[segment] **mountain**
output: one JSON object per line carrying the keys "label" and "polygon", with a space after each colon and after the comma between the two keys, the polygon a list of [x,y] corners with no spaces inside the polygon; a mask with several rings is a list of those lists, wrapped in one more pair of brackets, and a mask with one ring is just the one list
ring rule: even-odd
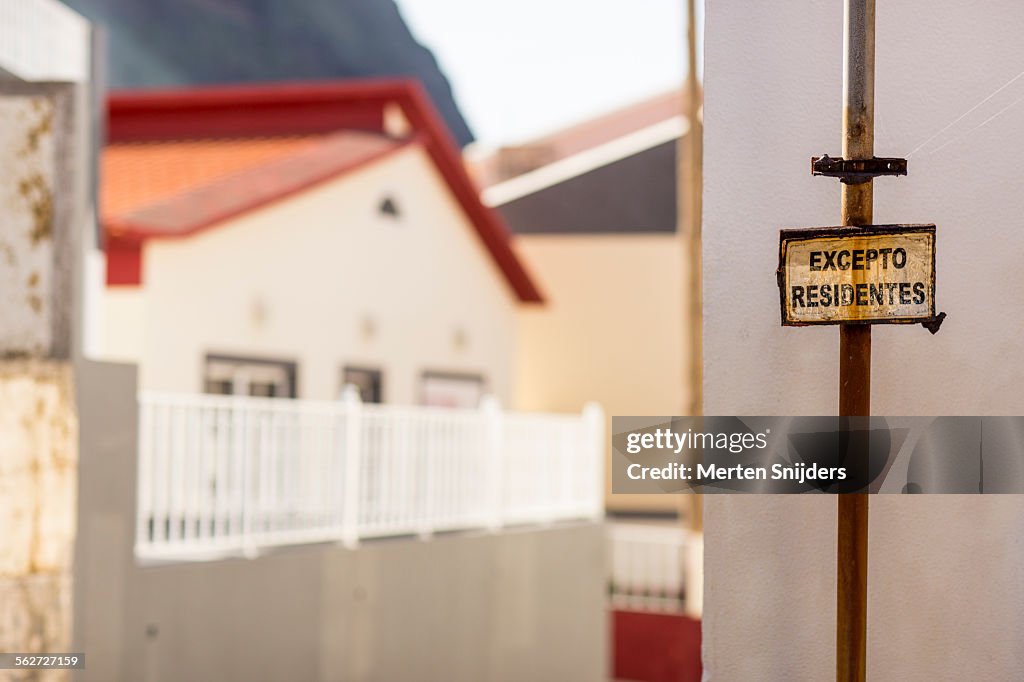
{"label": "mountain", "polygon": [[423,84],[457,141],[464,146],[474,139],[471,131],[458,109],[449,84],[431,52],[414,39],[393,0],[64,0],[65,4],[105,28],[107,41],[108,86],[115,89],[174,85],[396,76],[412,76]]}

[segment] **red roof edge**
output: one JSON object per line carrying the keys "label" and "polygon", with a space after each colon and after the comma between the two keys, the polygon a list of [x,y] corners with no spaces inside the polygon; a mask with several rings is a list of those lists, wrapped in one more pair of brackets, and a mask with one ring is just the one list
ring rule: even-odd
{"label": "red roof edge", "polygon": [[345,128],[383,131],[383,115],[381,103],[395,97],[395,93],[406,86],[403,80],[381,79],[338,82],[296,82],[276,84],[209,86],[122,91],[114,91],[108,96],[107,139],[112,143],[187,137],[197,138],[322,133]]}
{"label": "red roof edge", "polygon": [[[520,301],[541,304],[544,298],[512,248],[510,232],[500,216],[482,203],[478,189],[464,167],[459,148],[419,83],[413,79],[375,79],[337,82],[307,82],[114,92],[108,99],[108,141],[114,143],[180,137],[210,137],[323,133],[344,128],[384,131],[384,106],[391,102],[398,104],[441,174]],[[137,257],[133,268],[129,262],[115,267],[123,276],[134,269],[142,279]],[[123,231],[133,226],[119,225]],[[140,232],[130,229],[134,236]]]}
{"label": "red roof edge", "polygon": [[479,190],[465,168],[458,146],[419,83],[408,79],[404,92],[405,96],[400,101],[404,113],[414,128],[426,132],[426,148],[465,211],[476,226],[478,234],[506,276],[519,299],[524,302],[543,303],[544,299],[540,291],[512,248],[510,232],[499,214],[482,203]]}

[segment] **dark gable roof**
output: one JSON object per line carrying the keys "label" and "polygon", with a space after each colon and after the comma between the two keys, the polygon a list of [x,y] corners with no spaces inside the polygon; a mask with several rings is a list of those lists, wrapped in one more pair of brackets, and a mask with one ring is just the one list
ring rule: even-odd
{"label": "dark gable roof", "polygon": [[497,207],[508,225],[516,234],[557,234],[674,233],[677,225],[677,181],[676,140],[661,144],[594,169],[510,201]]}

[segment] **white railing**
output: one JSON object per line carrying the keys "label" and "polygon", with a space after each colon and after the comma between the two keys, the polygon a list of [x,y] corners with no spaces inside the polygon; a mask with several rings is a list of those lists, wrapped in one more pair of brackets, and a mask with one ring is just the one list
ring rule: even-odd
{"label": "white railing", "polygon": [[337,541],[353,547],[360,539],[476,528],[495,530],[507,525],[602,517],[604,415],[592,404],[579,415],[507,413],[489,398],[476,410],[361,404],[354,390],[337,402],[145,393],[139,397],[140,406],[136,554],[141,558],[187,559],[258,553],[262,548],[290,544]]}
{"label": "white railing", "polygon": [[702,580],[703,548],[701,535],[673,524],[613,523],[608,526],[611,575],[611,604],[615,609],[683,613],[699,618],[702,610]]}
{"label": "white railing", "polygon": [[88,21],[57,0],[0,0],[0,67],[23,79],[31,81],[64,81],[85,82],[90,76],[90,27]]}

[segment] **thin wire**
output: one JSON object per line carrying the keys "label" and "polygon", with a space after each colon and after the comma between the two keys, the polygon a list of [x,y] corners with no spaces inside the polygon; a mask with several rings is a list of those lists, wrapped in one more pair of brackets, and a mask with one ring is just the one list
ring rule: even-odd
{"label": "thin wire", "polygon": [[990,100],[1022,77],[1024,77],[1024,71],[1021,72],[954,120],[913,149],[907,156],[908,159],[928,144],[951,128]]}
{"label": "thin wire", "polygon": [[949,140],[933,150],[928,155],[935,154],[945,147],[961,139],[987,124],[1024,100],[1024,94],[1000,110],[985,120],[974,127]]}

